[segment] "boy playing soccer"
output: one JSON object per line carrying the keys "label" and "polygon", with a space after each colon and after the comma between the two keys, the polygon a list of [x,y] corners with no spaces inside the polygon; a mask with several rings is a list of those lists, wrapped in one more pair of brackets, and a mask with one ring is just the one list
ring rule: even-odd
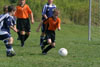
{"label": "boy playing soccer", "polygon": [[56,29],[61,30],[60,25],[61,21],[59,17],[58,19],[58,16],[59,12],[56,8],[53,12],[53,16],[49,18],[44,22],[45,26],[46,35],[47,43],[50,45],[48,46],[44,49],[44,48],[47,44],[44,43],[43,45],[43,49],[42,54],[47,54],[47,53],[50,49],[55,47],[55,31]]}
{"label": "boy playing soccer", "polygon": [[[3,18],[0,22],[0,40],[4,40],[2,41],[4,42],[7,49],[7,51],[6,52],[8,57],[11,57],[15,55],[15,54],[14,50],[12,46],[13,42],[13,38],[11,36],[10,32],[10,28],[16,32],[17,32],[17,30],[13,23],[14,21],[12,20],[14,20],[12,16],[14,15],[16,10],[14,6],[13,5],[9,6],[8,6],[7,10],[8,8],[8,13],[4,14],[5,15],[0,15],[0,20],[2,16],[5,16],[5,18]],[[4,12],[5,12],[5,11],[4,10]]]}
{"label": "boy playing soccer", "polygon": [[[53,4],[53,0],[48,0],[48,3],[44,5],[43,10],[42,10],[42,21],[36,31],[38,32],[40,28],[41,27],[42,30],[42,32],[40,37],[40,45],[42,47],[43,46],[43,42],[45,38],[45,26],[43,23],[47,18],[52,17],[54,9],[56,8],[56,5]],[[42,26],[42,27],[41,26]]]}
{"label": "boy playing soccer", "polygon": [[24,45],[25,40],[26,41],[30,34],[30,26],[29,15],[31,18],[31,22],[33,25],[34,21],[33,14],[31,10],[27,4],[26,3],[25,4],[26,0],[19,0],[18,6],[16,7],[16,11],[15,15],[17,19],[17,29],[19,30],[18,35],[19,38],[21,42],[21,47],[25,46]]}

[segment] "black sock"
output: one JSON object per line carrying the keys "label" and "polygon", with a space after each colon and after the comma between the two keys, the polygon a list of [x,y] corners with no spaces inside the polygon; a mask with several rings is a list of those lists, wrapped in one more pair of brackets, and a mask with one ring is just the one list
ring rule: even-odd
{"label": "black sock", "polygon": [[45,42],[43,42],[43,46],[44,46],[48,45],[47,41]]}
{"label": "black sock", "polygon": [[7,44],[5,45],[7,49],[11,49],[12,48],[12,44]]}
{"label": "black sock", "polygon": [[24,42],[25,41],[26,41],[29,36],[30,35],[25,34]]}
{"label": "black sock", "polygon": [[46,53],[51,49],[52,49],[52,46],[50,45],[45,49],[42,51]]}
{"label": "black sock", "polygon": [[21,46],[24,46],[24,36],[26,35],[21,35],[20,38],[21,42]]}
{"label": "black sock", "polygon": [[47,44],[48,46],[47,40],[45,43],[44,41],[41,47],[42,51],[44,49]]}
{"label": "black sock", "polygon": [[42,46],[44,40],[44,36],[41,36],[40,39],[40,46]]}
{"label": "black sock", "polygon": [[17,32],[18,36],[19,39],[20,37],[20,32]]}

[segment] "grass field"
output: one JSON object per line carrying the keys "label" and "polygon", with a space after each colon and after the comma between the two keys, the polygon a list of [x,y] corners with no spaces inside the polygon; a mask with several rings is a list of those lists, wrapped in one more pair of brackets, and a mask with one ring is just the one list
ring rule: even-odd
{"label": "grass field", "polygon": [[[55,32],[57,33],[56,38],[56,48],[51,50],[52,51],[49,51],[47,55],[43,55],[41,54],[41,50],[39,44],[40,31],[39,33],[35,32],[35,31],[37,27],[38,23],[35,23],[33,26],[32,24],[31,35],[29,38],[26,42],[24,48],[20,47],[20,42],[16,40],[17,38],[17,34],[13,32],[12,31],[12,36],[13,36],[15,40],[13,46],[16,52],[16,56],[10,58],[5,55],[6,54],[5,51],[5,47],[2,41],[0,41],[0,67],[100,67],[100,34],[99,27],[92,27],[92,41],[88,41],[88,27],[86,26],[75,25],[73,24],[74,25],[67,24],[69,25],[65,24],[66,25],[62,24],[62,30],[60,31]],[[69,54],[67,56],[63,57],[58,54],[58,50],[63,47],[67,49],[68,49]]]}

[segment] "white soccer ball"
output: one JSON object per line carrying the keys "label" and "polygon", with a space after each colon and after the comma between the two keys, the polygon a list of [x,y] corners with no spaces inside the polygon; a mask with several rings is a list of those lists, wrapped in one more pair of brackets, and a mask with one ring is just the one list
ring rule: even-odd
{"label": "white soccer ball", "polygon": [[58,52],[61,56],[67,56],[68,53],[67,49],[63,48],[60,48]]}

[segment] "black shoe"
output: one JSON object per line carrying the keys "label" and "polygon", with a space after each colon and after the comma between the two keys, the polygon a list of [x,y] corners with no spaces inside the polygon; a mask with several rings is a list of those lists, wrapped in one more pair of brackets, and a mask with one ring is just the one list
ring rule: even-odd
{"label": "black shoe", "polygon": [[48,53],[43,51],[42,50],[42,54],[45,55]]}
{"label": "black shoe", "polygon": [[21,43],[21,47],[24,47],[24,43]]}
{"label": "black shoe", "polygon": [[21,44],[21,47],[24,47],[24,44]]}
{"label": "black shoe", "polygon": [[7,52],[7,57],[11,57],[16,55],[16,53],[11,51],[9,52]]}
{"label": "black shoe", "polygon": [[42,52],[43,56],[44,55],[48,54],[46,52]]}

